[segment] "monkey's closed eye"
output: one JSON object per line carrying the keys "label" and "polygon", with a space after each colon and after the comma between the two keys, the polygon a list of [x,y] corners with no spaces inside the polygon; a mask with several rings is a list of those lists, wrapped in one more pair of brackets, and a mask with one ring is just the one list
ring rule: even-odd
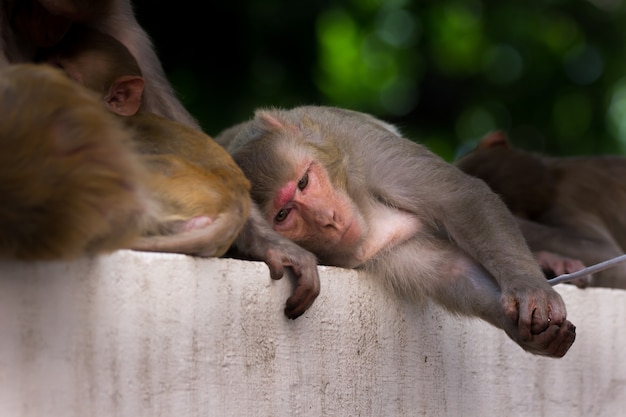
{"label": "monkey's closed eye", "polygon": [[279,223],[284,221],[287,217],[290,211],[289,209],[281,209],[277,214],[275,217],[275,222]]}
{"label": "monkey's closed eye", "polygon": [[299,181],[297,185],[298,189],[303,190],[308,184],[308,172],[304,174],[304,175]]}

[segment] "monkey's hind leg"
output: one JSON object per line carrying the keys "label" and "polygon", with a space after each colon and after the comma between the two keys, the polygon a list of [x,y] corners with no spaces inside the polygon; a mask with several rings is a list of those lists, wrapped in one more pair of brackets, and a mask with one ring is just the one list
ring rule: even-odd
{"label": "monkey's hind leg", "polygon": [[207,216],[197,216],[190,219],[178,222],[175,228],[177,232],[165,235],[144,236],[134,241],[130,246],[131,250],[158,252],[178,253],[206,257],[218,257],[223,255],[229,248],[239,233],[245,221],[244,217],[236,210],[232,212],[223,212],[213,219]]}

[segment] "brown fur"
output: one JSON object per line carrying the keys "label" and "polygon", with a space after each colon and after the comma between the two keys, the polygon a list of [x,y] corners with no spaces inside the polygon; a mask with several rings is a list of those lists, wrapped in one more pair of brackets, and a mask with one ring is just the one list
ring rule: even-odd
{"label": "brown fur", "polygon": [[[626,186],[623,180],[626,176],[626,158],[618,156],[549,157],[512,148],[503,132],[493,132],[485,137],[477,148],[458,160],[455,164],[462,170],[485,181],[503,200],[516,215],[526,239],[533,251],[548,251],[580,260],[588,266],[623,254],[626,248],[626,216],[623,211],[626,200]],[[620,264],[595,275],[592,285],[626,288],[626,265]]]}
{"label": "brown fur", "polygon": [[0,116],[0,138],[2,150],[0,154],[0,256],[22,259],[69,259],[85,253],[90,254],[115,249],[126,245],[139,233],[139,220],[147,208],[141,181],[143,172],[135,156],[130,151],[131,137],[125,128],[103,108],[101,102],[95,95],[69,80],[58,70],[32,65],[6,67],[0,71]]}
{"label": "brown fur", "polygon": [[227,152],[206,134],[177,122],[140,110],[143,81],[140,70],[133,57],[123,45],[112,37],[94,30],[75,26],[58,45],[40,52],[41,59],[60,66],[76,81],[101,94],[103,102],[114,112],[123,115],[123,121],[132,133],[134,148],[150,175],[146,185],[158,206],[158,211],[151,216],[151,222],[146,222],[142,232],[145,237],[131,246],[137,249],[187,253],[205,256],[221,256],[227,251],[241,229],[248,215],[250,206],[249,183]]}

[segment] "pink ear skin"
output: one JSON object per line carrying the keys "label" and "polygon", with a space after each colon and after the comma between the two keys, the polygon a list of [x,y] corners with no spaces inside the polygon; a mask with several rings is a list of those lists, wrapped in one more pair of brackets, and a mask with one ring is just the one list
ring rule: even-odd
{"label": "pink ear skin", "polygon": [[143,92],[145,83],[143,77],[137,76],[120,76],[112,84],[108,94],[104,98],[107,105],[112,112],[122,116],[131,116],[137,113],[141,106]]}

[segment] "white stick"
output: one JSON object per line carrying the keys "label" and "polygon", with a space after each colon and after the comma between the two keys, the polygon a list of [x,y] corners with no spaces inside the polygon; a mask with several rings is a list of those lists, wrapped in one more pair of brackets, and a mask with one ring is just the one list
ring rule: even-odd
{"label": "white stick", "polygon": [[607,269],[621,262],[626,261],[626,254],[619,256],[599,263],[585,268],[576,272],[563,274],[556,277],[548,280],[548,283],[553,286],[560,283],[564,282],[571,281],[580,277]]}

